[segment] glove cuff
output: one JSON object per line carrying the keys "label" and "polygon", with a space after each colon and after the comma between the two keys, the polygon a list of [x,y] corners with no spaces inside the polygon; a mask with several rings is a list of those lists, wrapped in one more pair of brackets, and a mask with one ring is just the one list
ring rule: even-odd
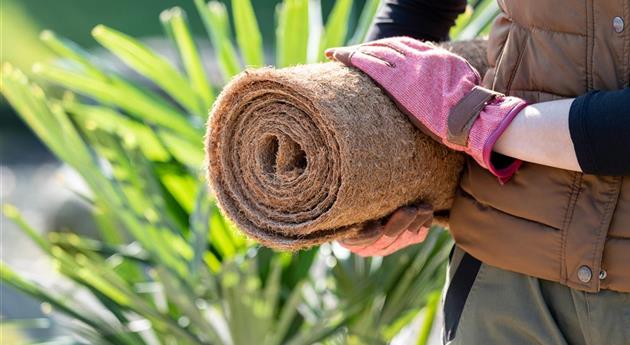
{"label": "glove cuff", "polygon": [[487,169],[503,183],[507,182],[518,169],[522,162],[515,159],[511,162],[498,167],[491,161],[492,150],[496,142],[515,117],[528,104],[523,100],[516,97],[508,96],[480,87],[476,86],[453,107],[449,113],[448,122],[448,133],[443,143],[456,150],[464,151],[471,156],[483,167]]}
{"label": "glove cuff", "polygon": [[487,106],[482,112],[482,117],[495,124],[494,128],[487,132],[487,135],[483,141],[478,143],[484,145],[480,147],[481,149],[481,155],[480,159],[476,159],[481,161],[482,166],[486,168],[499,179],[500,183],[506,183],[516,172],[523,162],[514,158],[512,163],[508,164],[504,167],[498,168],[493,164],[491,159],[494,146],[499,138],[517,115],[527,106],[526,102],[518,97],[502,97],[494,103]]}

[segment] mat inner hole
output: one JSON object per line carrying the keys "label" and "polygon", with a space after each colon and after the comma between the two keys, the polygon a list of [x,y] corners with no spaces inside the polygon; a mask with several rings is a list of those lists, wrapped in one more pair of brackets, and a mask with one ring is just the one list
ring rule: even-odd
{"label": "mat inner hole", "polygon": [[269,173],[290,177],[298,176],[304,172],[308,164],[306,153],[302,149],[300,145],[288,136],[281,136],[271,135],[263,139],[261,150],[259,151],[261,155],[260,160],[264,165],[264,170]]}

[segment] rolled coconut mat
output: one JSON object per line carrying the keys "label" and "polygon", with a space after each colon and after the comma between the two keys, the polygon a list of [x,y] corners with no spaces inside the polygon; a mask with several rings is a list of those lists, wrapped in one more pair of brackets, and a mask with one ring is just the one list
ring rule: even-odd
{"label": "rolled coconut mat", "polygon": [[463,164],[463,156],[444,147],[419,131],[383,92],[366,75],[337,63],[325,63],[281,69],[265,68],[243,72],[227,85],[215,103],[209,121],[206,142],[209,182],[222,210],[243,232],[266,246],[286,250],[295,250],[354,235],[365,222],[382,218],[401,206],[421,201],[431,204],[438,214],[448,214]]}

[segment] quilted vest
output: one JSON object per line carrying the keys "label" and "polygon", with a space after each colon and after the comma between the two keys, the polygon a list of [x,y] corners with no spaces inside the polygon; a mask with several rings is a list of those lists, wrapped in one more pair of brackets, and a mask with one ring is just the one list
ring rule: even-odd
{"label": "quilted vest", "polygon": [[[597,176],[562,170],[526,162],[509,182],[502,185],[488,172],[469,158],[450,217],[451,232],[457,244],[473,256],[486,263],[504,269],[560,283],[578,290],[596,292],[602,289],[630,292],[630,177]],[[574,97],[593,89],[612,90],[628,87],[630,76],[630,0],[499,0],[501,13],[494,23],[489,39],[488,57],[491,66],[484,78],[484,86],[534,103]]]}

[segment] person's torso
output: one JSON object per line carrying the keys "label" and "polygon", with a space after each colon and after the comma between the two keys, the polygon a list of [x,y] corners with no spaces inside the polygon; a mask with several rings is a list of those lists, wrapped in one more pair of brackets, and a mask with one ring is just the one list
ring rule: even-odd
{"label": "person's torso", "polygon": [[[450,218],[451,231],[457,243],[475,257],[488,264],[541,278],[560,282],[574,288],[587,291],[606,289],[630,292],[630,177],[594,176],[526,163],[507,184],[502,185],[488,172],[469,160]],[[520,97],[531,103],[574,97],[593,89],[612,90],[627,87],[630,79],[630,27],[630,0],[585,1],[569,0],[500,0],[502,13],[496,21],[489,39],[488,55],[491,68],[484,77],[484,86],[503,93]]]}

